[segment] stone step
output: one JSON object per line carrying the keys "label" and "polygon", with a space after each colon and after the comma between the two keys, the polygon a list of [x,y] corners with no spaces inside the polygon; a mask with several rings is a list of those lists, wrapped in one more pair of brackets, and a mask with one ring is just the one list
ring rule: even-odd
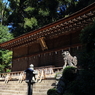
{"label": "stone step", "polygon": [[[5,90],[4,88],[0,89],[0,91],[27,91],[28,87],[27,88],[23,88],[22,90],[22,88],[12,89],[6,88]],[[39,88],[41,89],[37,88],[33,88],[33,91],[39,91],[37,92],[41,91],[45,91],[49,88],[51,87],[46,87],[48,88]]]}
{"label": "stone step", "polygon": [[[27,95],[27,93],[28,87],[26,82],[24,80],[22,83],[18,83],[18,81],[9,81],[6,85],[6,83],[3,82],[5,81],[0,81],[0,95]],[[47,90],[54,87],[55,86],[54,83],[55,85],[55,80],[53,79],[48,79],[44,80],[40,83],[35,83],[33,86],[33,95],[47,95]]]}
{"label": "stone step", "polygon": [[35,95],[47,95],[47,93],[45,92],[40,92],[42,93],[37,92],[32,94]]}
{"label": "stone step", "polygon": [[[1,86],[2,84],[5,85],[3,84],[8,85],[12,85],[13,84],[18,86],[23,85],[27,85],[27,83],[25,82],[20,83],[9,81],[11,82],[6,83],[4,82],[0,82]],[[46,81],[43,81],[39,83],[37,82],[38,83],[34,83],[39,85],[42,84],[40,85],[46,84],[47,85],[55,81],[53,80],[49,81],[45,80]]]}
{"label": "stone step", "polygon": [[[24,88],[27,87],[27,84],[23,85],[23,84],[16,85],[12,84],[14,85],[6,84],[8,85],[5,84],[1,85],[0,83],[0,88],[15,88],[13,89],[24,87]],[[55,86],[55,83],[51,83],[50,85],[50,83],[46,84],[45,83],[43,84],[39,83],[41,84],[37,83],[36,83],[32,86],[35,88],[42,88],[50,86]]]}
{"label": "stone step", "polygon": [[[18,88],[22,89],[26,89],[28,86],[27,85],[21,86],[16,86],[18,85],[14,86],[16,85],[11,86],[7,85],[8,86],[4,85],[0,85],[0,89],[7,89],[5,88],[12,89],[20,89]],[[54,85],[47,85],[43,84],[45,85],[41,85],[35,84],[37,85],[33,85],[33,88],[38,88],[43,89],[48,87],[52,87]]]}
{"label": "stone step", "polygon": [[15,88],[9,87],[11,88],[3,87],[1,88],[0,89],[0,90],[4,90],[8,89],[9,90],[27,90],[27,87],[22,87],[24,88],[20,87],[22,88]]}
{"label": "stone step", "polygon": [[21,94],[13,93],[0,93],[0,95],[28,95],[25,93]]}
{"label": "stone step", "polygon": [[[18,95],[25,95],[23,94],[27,95],[27,91],[20,91],[8,90],[2,90],[4,91],[0,91],[0,93],[4,93],[2,94],[0,94],[1,95],[15,95],[13,94]],[[47,94],[47,89],[46,91],[42,90],[38,90],[40,91],[35,92],[37,91],[34,92],[33,90],[33,95],[37,95],[41,94],[44,95],[45,95],[46,92]],[[38,94],[38,93],[39,93],[39,94]]]}
{"label": "stone step", "polygon": [[45,91],[49,88],[40,89],[36,88],[35,90],[33,87],[33,91]]}
{"label": "stone step", "polygon": [[[4,90],[6,91],[0,91],[0,93],[4,93],[3,94],[3,95],[7,94],[6,93],[11,95],[15,94],[20,95],[18,94],[25,95],[23,94],[27,95],[27,92],[25,91],[21,92],[23,91],[15,91],[14,90],[12,91],[13,90],[9,91]],[[1,94],[0,94],[0,95],[1,95]]]}

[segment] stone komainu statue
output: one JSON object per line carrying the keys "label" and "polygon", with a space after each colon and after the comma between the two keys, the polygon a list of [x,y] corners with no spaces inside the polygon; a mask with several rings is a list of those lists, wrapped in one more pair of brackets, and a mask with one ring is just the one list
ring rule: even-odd
{"label": "stone komainu statue", "polygon": [[77,63],[77,57],[75,55],[74,57],[70,55],[69,51],[64,51],[62,54],[64,62],[63,70],[66,66],[72,66],[76,67]]}

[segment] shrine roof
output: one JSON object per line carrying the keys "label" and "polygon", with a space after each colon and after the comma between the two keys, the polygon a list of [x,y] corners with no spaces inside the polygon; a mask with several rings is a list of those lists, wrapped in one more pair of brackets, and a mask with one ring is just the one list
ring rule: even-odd
{"label": "shrine roof", "polygon": [[61,35],[62,35],[74,32],[78,30],[80,30],[84,27],[91,23],[92,23],[92,22],[95,18],[95,1],[94,3],[84,8],[77,12],[76,12],[69,16],[61,19],[53,23],[47,25],[39,29],[37,29],[33,31],[26,33],[18,37],[16,37],[16,38],[6,42],[0,44],[0,48],[7,49],[11,50],[16,47],[21,47],[21,46],[37,42],[37,39],[42,37],[46,37],[44,38],[49,39],[57,37]]}

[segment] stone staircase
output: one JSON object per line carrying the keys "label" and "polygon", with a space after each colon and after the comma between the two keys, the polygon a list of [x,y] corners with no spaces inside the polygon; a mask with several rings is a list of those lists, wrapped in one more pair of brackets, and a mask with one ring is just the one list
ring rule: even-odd
{"label": "stone staircase", "polygon": [[[24,80],[22,83],[18,83],[18,81],[10,81],[7,83],[3,82],[5,81],[0,81],[0,95],[27,95],[27,92],[28,88],[27,90],[28,87],[26,82]],[[41,81],[43,82],[39,83],[35,83],[33,86],[33,95],[47,95],[47,90],[54,87],[55,86],[55,82],[56,80],[52,78],[53,79],[46,79]]]}

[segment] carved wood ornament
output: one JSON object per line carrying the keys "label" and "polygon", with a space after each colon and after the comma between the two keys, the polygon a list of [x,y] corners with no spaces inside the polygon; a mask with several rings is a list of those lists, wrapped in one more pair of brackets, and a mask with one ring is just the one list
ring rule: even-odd
{"label": "carved wood ornament", "polygon": [[45,41],[45,37],[40,37],[42,38],[38,38],[37,40],[39,44],[40,44],[43,51],[47,49],[48,49],[48,48]]}

